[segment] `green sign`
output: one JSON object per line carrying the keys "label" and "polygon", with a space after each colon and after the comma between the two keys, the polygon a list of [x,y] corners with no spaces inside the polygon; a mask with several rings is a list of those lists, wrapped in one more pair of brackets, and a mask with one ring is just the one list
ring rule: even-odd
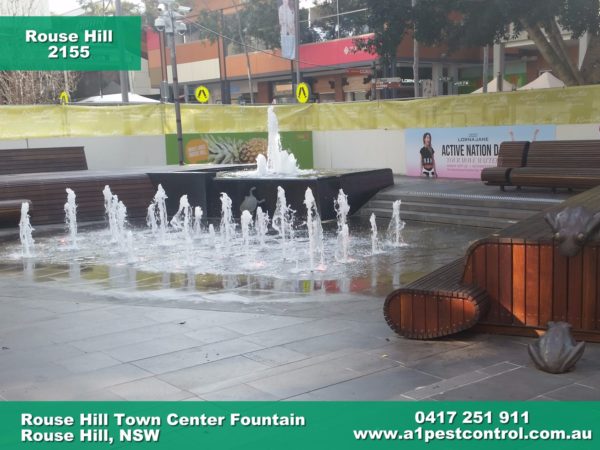
{"label": "green sign", "polygon": [[54,449],[151,449],[155,450],[240,449],[248,450],[259,449],[313,450],[326,449],[370,449],[439,450],[452,449],[477,450],[512,449],[578,450],[597,449],[600,430],[600,408],[597,402],[277,402],[0,402],[0,448],[13,450],[33,448]]}
{"label": "green sign", "polygon": [[141,17],[103,17],[91,16],[69,17],[52,17],[0,17],[0,70],[65,70],[86,71],[141,70]]}

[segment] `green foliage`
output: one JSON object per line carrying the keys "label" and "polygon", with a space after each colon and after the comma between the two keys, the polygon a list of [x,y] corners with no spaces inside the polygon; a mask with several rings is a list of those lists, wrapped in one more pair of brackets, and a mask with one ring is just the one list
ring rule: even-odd
{"label": "green foliage", "polygon": [[411,0],[365,0],[366,5],[369,10],[367,21],[368,28],[374,33],[373,37],[367,40],[355,40],[355,44],[358,48],[369,52],[373,54],[378,54],[383,62],[388,64],[395,59],[397,48],[403,39],[406,33],[412,26],[412,13]]}

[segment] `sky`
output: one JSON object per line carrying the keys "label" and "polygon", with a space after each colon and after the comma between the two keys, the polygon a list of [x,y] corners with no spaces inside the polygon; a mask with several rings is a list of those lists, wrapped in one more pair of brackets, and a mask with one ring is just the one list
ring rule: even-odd
{"label": "sky", "polygon": [[49,0],[49,10],[53,13],[57,14],[61,14],[66,12],[71,11],[79,7],[79,3],[75,0]]}
{"label": "sky", "polygon": [[[51,12],[56,14],[60,14],[71,11],[79,7],[79,2],[76,0],[48,0],[50,13]],[[135,0],[132,1],[135,2]],[[131,1],[133,0],[128,0]]]}

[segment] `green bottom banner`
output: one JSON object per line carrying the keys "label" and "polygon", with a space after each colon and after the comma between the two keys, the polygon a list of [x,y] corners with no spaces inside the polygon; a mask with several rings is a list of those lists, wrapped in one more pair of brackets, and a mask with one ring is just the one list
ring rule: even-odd
{"label": "green bottom banner", "polygon": [[107,448],[164,449],[334,449],[373,448],[432,449],[479,448],[544,449],[598,449],[600,442],[596,436],[600,431],[600,402],[332,402],[10,402],[0,402],[0,449],[40,448],[91,449]]}

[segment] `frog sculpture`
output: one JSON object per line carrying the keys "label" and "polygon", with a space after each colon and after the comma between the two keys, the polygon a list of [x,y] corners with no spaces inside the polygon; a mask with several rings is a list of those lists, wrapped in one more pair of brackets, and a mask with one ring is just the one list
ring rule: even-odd
{"label": "frog sculpture", "polygon": [[577,255],[581,250],[586,242],[593,237],[595,233],[600,227],[600,212],[593,213],[584,207],[579,206],[575,207],[567,207],[560,211],[547,213],[545,219],[555,233],[554,237],[558,244],[559,252],[563,255],[568,257]]}
{"label": "frog sculpture", "polygon": [[570,371],[583,354],[585,347],[585,342],[576,343],[570,332],[571,325],[565,322],[549,322],[547,332],[536,342],[528,346],[529,354],[538,369],[554,374],[564,373]]}

